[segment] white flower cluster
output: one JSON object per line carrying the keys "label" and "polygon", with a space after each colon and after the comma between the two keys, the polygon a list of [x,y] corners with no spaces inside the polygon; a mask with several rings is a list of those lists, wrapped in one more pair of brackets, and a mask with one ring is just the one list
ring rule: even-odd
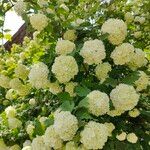
{"label": "white flower cluster", "polygon": [[55,132],[59,135],[62,140],[67,141],[72,139],[76,133],[76,132],[78,129],[78,122],[77,118],[68,111],[61,111],[61,112],[56,114],[55,117],[54,122],[54,126]]}
{"label": "white flower cluster", "polygon": [[106,142],[107,142],[108,136],[108,130],[106,125],[105,124],[97,123],[93,121],[90,121],[84,128],[84,129],[81,133],[81,143],[83,143],[84,147],[88,149],[102,149]]}
{"label": "white flower cluster", "polygon": [[22,125],[22,123],[19,119],[15,118],[8,118],[8,125],[10,129],[20,128]]}
{"label": "white flower cluster", "polygon": [[39,31],[42,31],[48,24],[48,18],[43,14],[37,13],[39,14],[35,14],[30,17],[30,22],[33,28]]}
{"label": "white flower cluster", "polygon": [[9,87],[10,78],[4,75],[0,75],[0,86],[4,88],[9,88],[10,86]]}
{"label": "white flower cluster", "polygon": [[115,110],[110,110],[107,114],[112,117],[119,116],[123,113],[125,112],[123,110],[113,109]]}
{"label": "white flower cluster", "polygon": [[62,92],[62,88],[59,84],[58,82],[53,82],[55,83],[49,83],[48,88],[49,86],[49,91],[53,94],[55,95],[61,92]]}
{"label": "white flower cluster", "polygon": [[111,53],[111,57],[116,65],[123,65],[129,63],[132,58],[134,54],[134,48],[131,44],[127,43],[124,43],[116,47],[114,51]]}
{"label": "white flower cluster", "polygon": [[26,129],[27,135],[28,133],[31,137],[34,132],[35,126],[31,124],[29,124]]}
{"label": "white flower cluster", "polygon": [[14,90],[13,89],[9,89],[6,94],[5,97],[7,99],[11,100],[15,98],[16,96],[16,94]]}
{"label": "white flower cluster", "polygon": [[75,33],[77,32],[74,30],[69,30],[65,32],[63,36],[64,39],[67,40],[71,41],[75,41],[77,37]]}
{"label": "white flower cluster", "polygon": [[32,147],[30,146],[25,146],[25,148],[24,146],[22,150],[32,150]]}
{"label": "white flower cluster", "polygon": [[127,23],[130,23],[134,20],[134,16],[131,14],[133,13],[127,12],[124,17]]}
{"label": "white flower cluster", "polygon": [[101,30],[103,33],[107,33],[109,34],[108,38],[111,44],[112,43],[114,45],[118,45],[122,43],[125,39],[127,34],[127,26],[123,20],[117,19],[108,19],[102,26]]}
{"label": "white flower cluster", "polygon": [[28,76],[29,71],[27,67],[24,65],[20,64],[19,63],[17,67],[16,67],[14,72],[15,72],[16,77],[23,79],[26,79]]}
{"label": "white flower cluster", "polygon": [[15,90],[19,90],[22,86],[22,85],[21,81],[17,78],[15,78],[11,80],[10,83],[10,87]]}
{"label": "white flower cluster", "polygon": [[75,82],[70,82],[66,84],[65,88],[65,92],[68,92],[72,98],[73,97],[76,96],[76,92],[75,94],[74,90],[77,85],[77,83]]}
{"label": "white flower cluster", "polygon": [[47,128],[44,135],[43,134],[44,143],[49,146],[55,149],[58,149],[62,147],[62,144],[63,142],[59,136],[55,131],[53,126],[51,126]]}
{"label": "white flower cluster", "polygon": [[3,139],[0,138],[0,146],[1,150],[9,150],[9,147],[6,147],[8,146],[4,143]]}
{"label": "white flower cluster", "polygon": [[[78,149],[74,142],[72,141],[68,142],[67,142],[65,146],[65,150],[78,150]],[[80,150],[80,149],[79,148],[79,150]]]}
{"label": "white flower cluster", "polygon": [[120,141],[124,141],[126,138],[127,134],[124,132],[122,132],[122,133],[116,136],[116,138]]}
{"label": "white flower cluster", "polygon": [[141,71],[139,71],[140,75],[139,79],[136,81],[135,82],[136,89],[137,91],[141,91],[147,88],[147,87],[150,83],[149,77],[145,72]]}
{"label": "white flower cluster", "polygon": [[133,86],[124,84],[119,84],[116,88],[111,91],[110,95],[110,99],[111,99],[113,104],[115,108],[115,109],[125,111],[133,109],[137,104],[139,100],[139,96],[136,92]]}
{"label": "white flower cluster", "polygon": [[48,75],[49,71],[47,65],[43,64],[45,63],[40,62],[38,63],[33,65],[30,71],[29,76],[29,80],[32,85],[33,86],[38,89],[46,87],[48,82]]}
{"label": "white flower cluster", "polygon": [[21,15],[25,12],[26,8],[26,4],[23,0],[19,0],[19,1],[15,3],[14,8],[15,12],[19,15]]}
{"label": "white flower cluster", "polygon": [[136,16],[134,20],[136,22],[140,22],[138,23],[143,24],[145,21],[145,17]]}
{"label": "white flower cluster", "polygon": [[106,93],[101,92],[97,90],[90,92],[87,96],[88,100],[88,104],[89,112],[93,114],[94,115],[99,116],[105,114],[109,111],[109,98]]}
{"label": "white flower cluster", "polygon": [[93,40],[90,40],[85,42],[80,52],[80,55],[84,58],[84,62],[90,65],[95,64],[100,64],[105,57],[106,57],[105,48],[103,42],[97,39]]}
{"label": "white flower cluster", "polygon": [[62,56],[64,55],[57,57],[56,56],[55,61],[52,67],[52,71],[56,76],[56,77],[60,83],[64,83],[70,81],[73,77],[74,79],[75,74],[76,76],[78,72],[78,66],[75,59],[71,56]]}
{"label": "white flower cluster", "polygon": [[129,67],[133,70],[137,69],[138,68],[143,66],[146,62],[145,54],[144,51],[143,51],[140,49],[135,49],[135,50],[134,54],[132,58],[128,64]]}
{"label": "white flower cluster", "polygon": [[14,118],[16,115],[16,109],[14,107],[10,106],[6,108],[5,111],[7,118]]}
{"label": "white flower cluster", "polygon": [[40,7],[43,7],[48,5],[48,1],[46,0],[38,0],[37,2]]}
{"label": "white flower cluster", "polygon": [[107,63],[104,63],[97,65],[96,69],[95,67],[95,71],[96,77],[100,80],[102,81],[100,82],[104,82],[105,80],[108,76],[108,72],[112,71],[111,70],[111,65],[110,64],[106,62]]}
{"label": "white flower cluster", "polygon": [[142,36],[142,32],[141,31],[138,31],[134,32],[134,37],[136,38],[140,38]]}
{"label": "white flower cluster", "polygon": [[56,46],[55,50],[57,54],[61,55],[65,55],[71,53],[75,48],[75,44],[72,42],[68,40],[59,40],[56,45]]}
{"label": "white flower cluster", "polygon": [[129,133],[127,136],[127,141],[131,143],[136,143],[138,139],[138,138],[135,133]]}
{"label": "white flower cluster", "polygon": [[134,118],[140,115],[140,111],[136,108],[132,109],[134,110],[129,111],[129,113],[128,113],[130,117],[133,117]]}
{"label": "white flower cluster", "polygon": [[115,128],[114,124],[112,123],[106,123],[108,122],[104,123],[106,126],[108,130],[108,136],[112,136],[112,133]]}

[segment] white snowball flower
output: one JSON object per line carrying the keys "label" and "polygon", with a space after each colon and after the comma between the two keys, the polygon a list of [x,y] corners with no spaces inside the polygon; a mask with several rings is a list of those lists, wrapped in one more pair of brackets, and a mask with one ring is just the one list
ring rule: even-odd
{"label": "white snowball flower", "polygon": [[104,123],[106,126],[108,130],[108,136],[112,136],[112,133],[115,128],[114,124],[112,123],[106,123],[108,122]]}
{"label": "white snowball flower", "polygon": [[56,45],[56,48],[55,49],[57,54],[61,55],[65,55],[71,53],[75,48],[75,44],[72,42],[68,40],[59,40]]}
{"label": "white snowball flower", "polygon": [[65,146],[65,150],[78,150],[77,147],[73,141],[69,141],[71,142],[67,142]]}
{"label": "white snowball flower", "polygon": [[11,80],[9,84],[10,84],[10,87],[15,90],[20,90],[22,87],[22,82],[17,78],[15,78]]}
{"label": "white snowball flower", "polygon": [[2,138],[0,138],[0,147],[1,149],[0,150],[9,150],[9,146],[8,148],[7,146],[4,142]]}
{"label": "white snowball flower", "polygon": [[15,71],[14,71],[17,78],[26,79],[28,76],[29,71],[27,67],[25,65],[19,64],[18,65],[15,69]]}
{"label": "white snowball flower", "polygon": [[138,68],[143,66],[144,65],[145,65],[146,60],[144,51],[143,51],[140,49],[135,49],[135,50],[134,54],[132,58],[128,64],[129,66],[132,70],[136,70]]}
{"label": "white snowball flower", "polygon": [[20,128],[22,125],[22,123],[19,119],[15,118],[8,118],[8,125],[10,129]]}
{"label": "white snowball flower", "polygon": [[127,23],[130,23],[134,20],[134,16],[131,14],[133,13],[127,12],[124,17]]}
{"label": "white snowball flower", "polygon": [[56,95],[61,92],[62,92],[62,88],[59,84],[58,82],[53,82],[55,83],[49,83],[48,88],[49,86],[49,90],[52,94]]}
{"label": "white snowball flower", "polygon": [[2,75],[0,75],[0,86],[4,88],[9,88],[10,86],[9,87],[10,78],[6,76]]}
{"label": "white snowball flower", "polygon": [[16,13],[21,16],[24,12],[25,14],[26,7],[26,3],[22,0],[17,1],[14,5],[14,7],[13,7]]}
{"label": "white snowball flower", "polygon": [[43,137],[44,141],[45,144],[55,149],[58,149],[62,147],[62,144],[63,142],[59,136],[55,131],[53,126],[51,126],[47,128]]}
{"label": "white snowball flower", "polygon": [[129,62],[130,62],[130,61],[132,58],[134,54],[134,48],[131,44],[127,43],[124,43],[116,47],[114,51],[111,53],[111,57],[116,65],[123,65]]}
{"label": "white snowball flower", "polygon": [[38,0],[37,2],[40,7],[43,7],[48,5],[48,1],[46,0]]}
{"label": "white snowball flower", "polygon": [[91,121],[83,128],[85,129],[81,132],[80,136],[81,134],[81,142],[84,146],[85,148],[90,149],[102,149],[106,142],[107,142],[108,136],[108,130],[106,126],[106,125],[99,123],[93,122],[95,121]]}
{"label": "white snowball flower", "polygon": [[109,110],[109,98],[106,93],[101,92],[97,90],[95,90],[91,92],[87,95],[88,101],[88,106],[89,112],[93,114],[94,115],[98,116],[106,114]]}
{"label": "white snowball flower", "polygon": [[74,93],[75,88],[77,85],[77,83],[75,82],[70,82],[66,84],[65,88],[65,92],[68,92],[69,93],[71,97],[75,97],[76,95],[75,91]]}
{"label": "white snowball flower", "polygon": [[143,24],[145,21],[145,17],[136,16],[134,20],[136,22],[140,22],[138,23]]}
{"label": "white snowball flower", "polygon": [[107,33],[109,34],[108,38],[111,44],[112,43],[114,45],[118,45],[122,43],[125,39],[127,35],[127,26],[123,20],[117,19],[111,19],[113,18],[109,19],[105,22],[104,23],[102,26],[101,30],[103,33]]}
{"label": "white snowball flower", "polygon": [[139,79],[136,81],[135,82],[136,89],[137,91],[141,91],[147,88],[147,87],[150,83],[149,77],[145,72],[141,71],[139,71],[140,75]]}
{"label": "white snowball flower", "polygon": [[26,131],[31,137],[34,132],[35,126],[31,124],[29,124],[26,129]]}
{"label": "white snowball flower", "polygon": [[25,146],[25,148],[24,146],[22,150],[32,150],[32,147],[30,146]]}
{"label": "white snowball flower", "polygon": [[133,117],[134,118],[140,115],[140,111],[136,108],[132,109],[134,110],[129,111],[129,113],[128,113],[130,117]]}
{"label": "white snowball flower", "polygon": [[127,134],[124,132],[122,132],[122,133],[116,136],[116,138],[120,141],[124,141],[126,138]]}
{"label": "white snowball flower", "polygon": [[14,118],[16,116],[16,112],[17,113],[15,108],[11,106],[8,106],[5,110],[5,111],[7,118]]}
{"label": "white snowball flower", "polygon": [[23,143],[23,147],[30,146],[31,146],[31,141],[29,140],[27,140]]}
{"label": "white snowball flower", "polygon": [[123,110],[119,110],[115,109],[116,110],[110,110],[107,114],[112,117],[119,116],[123,113],[125,112]]}
{"label": "white snowball flower", "polygon": [[36,100],[33,98],[29,100],[29,104],[34,106],[36,104]]}
{"label": "white snowball flower", "polygon": [[111,70],[111,65],[110,64],[106,62],[107,63],[104,63],[97,65],[96,69],[95,67],[95,71],[96,77],[100,80],[102,81],[100,82],[104,82],[105,80],[108,76],[108,72],[112,71]]}
{"label": "white snowball flower", "polygon": [[56,77],[60,83],[64,83],[70,81],[73,77],[74,79],[75,74],[76,76],[78,72],[78,66],[75,59],[71,56],[58,56],[60,57],[56,57],[55,60],[55,61],[52,67],[52,71],[56,76]]}
{"label": "white snowball flower", "polygon": [[48,80],[47,81],[49,71],[47,65],[46,66],[43,62],[39,62],[39,63],[33,65],[30,71],[29,76],[29,80],[32,85],[33,86],[38,89],[43,88],[47,86]]}
{"label": "white snowball flower", "polygon": [[42,136],[37,136],[37,137],[33,139],[32,144],[31,143],[32,150],[50,150],[50,147],[45,145],[44,141]]}
{"label": "white snowball flower", "polygon": [[62,140],[66,141],[71,140],[74,136],[76,132],[78,129],[78,122],[77,118],[68,111],[61,111],[61,112],[56,114],[55,117],[54,122],[54,126],[55,132],[59,135]]}
{"label": "white snowball flower", "polygon": [[129,133],[127,136],[127,141],[131,143],[136,143],[138,139],[138,137],[134,134],[136,133]]}
{"label": "white snowball flower", "polygon": [[30,22],[33,28],[39,31],[42,31],[48,24],[48,18],[43,14],[38,13],[40,14],[35,14],[30,17]]}
{"label": "white snowball flower", "polygon": [[8,90],[5,96],[5,98],[11,100],[15,98],[16,96],[16,94],[14,90],[13,89],[9,89],[11,90]]}
{"label": "white snowball flower", "polygon": [[64,39],[67,40],[71,41],[75,41],[77,37],[75,33],[77,32],[74,30],[69,30],[65,32],[63,36]]}
{"label": "white snowball flower", "polygon": [[12,146],[8,149],[11,150],[21,150],[20,146],[16,144]]}
{"label": "white snowball flower", "polygon": [[80,52],[80,55],[84,58],[84,62],[90,65],[95,64],[100,64],[105,57],[106,57],[105,48],[103,42],[97,39],[93,40],[90,40],[85,42]]}
{"label": "white snowball flower", "polygon": [[140,38],[142,34],[142,32],[140,31],[136,31],[138,32],[134,32],[134,37],[136,38]]}
{"label": "white snowball flower", "polygon": [[115,108],[115,109],[120,110],[126,111],[129,110],[133,109],[137,104],[139,100],[139,96],[136,92],[136,91],[133,86],[124,84],[119,84],[116,88],[111,91],[110,95],[110,99],[111,99],[113,104]]}

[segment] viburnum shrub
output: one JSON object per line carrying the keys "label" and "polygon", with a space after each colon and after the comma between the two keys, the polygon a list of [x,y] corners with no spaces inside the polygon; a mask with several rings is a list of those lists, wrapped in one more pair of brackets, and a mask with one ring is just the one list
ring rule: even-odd
{"label": "viburnum shrub", "polygon": [[66,150],[81,150],[92,149],[115,150],[148,150],[150,146],[150,115],[149,111],[150,107],[150,82],[149,77],[150,73],[149,54],[149,21],[148,4],[149,0],[118,0],[114,1],[100,0],[28,0],[12,1],[15,12],[25,20],[27,27],[27,31],[33,32],[33,38],[25,37],[23,43],[19,45],[14,44],[9,52],[1,46],[0,59],[0,150],[49,150],[53,149]]}

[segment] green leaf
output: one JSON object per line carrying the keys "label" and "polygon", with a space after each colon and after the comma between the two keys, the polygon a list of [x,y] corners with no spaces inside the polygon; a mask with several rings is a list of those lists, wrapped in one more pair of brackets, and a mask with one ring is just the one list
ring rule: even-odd
{"label": "green leaf", "polygon": [[79,102],[78,107],[78,108],[83,107],[88,108],[89,103],[88,102],[88,98],[87,97],[83,99]]}
{"label": "green leaf", "polygon": [[111,78],[107,78],[104,82],[103,84],[109,85],[113,87],[117,87],[116,86],[118,83],[119,82],[115,79]]}
{"label": "green leaf", "polygon": [[76,92],[78,96],[82,97],[87,96],[87,94],[91,93],[90,92],[90,88],[89,90],[86,86],[78,86],[75,88],[75,92]]}
{"label": "green leaf", "polygon": [[123,79],[121,82],[126,84],[133,85],[134,85],[134,82],[139,79],[139,72],[136,71],[128,75],[124,78]]}
{"label": "green leaf", "polygon": [[74,108],[74,102],[72,101],[66,101],[64,102],[63,102],[61,106],[60,106],[63,111],[68,111],[72,112],[72,111]]}
{"label": "green leaf", "polygon": [[63,102],[66,101],[71,101],[72,99],[73,98],[69,96],[71,95],[67,92],[62,92],[57,95],[57,96],[59,99],[60,100]]}
{"label": "green leaf", "polygon": [[54,121],[54,117],[52,116],[49,117],[49,118],[44,121],[45,126],[48,127],[51,125],[53,125]]}
{"label": "green leaf", "polygon": [[35,133],[36,135],[40,135],[40,136],[44,134],[44,131],[41,124],[37,118],[34,122],[35,128]]}

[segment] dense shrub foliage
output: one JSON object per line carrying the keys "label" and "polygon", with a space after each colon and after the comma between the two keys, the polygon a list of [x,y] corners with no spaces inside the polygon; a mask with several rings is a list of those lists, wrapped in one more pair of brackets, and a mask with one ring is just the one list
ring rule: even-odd
{"label": "dense shrub foliage", "polygon": [[[25,37],[22,45],[18,45],[14,44],[10,51],[6,51],[1,45],[0,58],[0,150],[49,150],[53,149],[68,150],[102,149],[107,150],[148,150],[150,146],[150,124],[149,119],[150,115],[149,111],[150,107],[150,86],[149,81],[150,69],[149,58],[150,60],[149,47],[149,16],[148,9],[149,0],[118,0],[114,1],[94,0],[33,0],[29,1],[25,0],[13,1],[2,1],[1,15],[4,16],[6,9],[12,6],[16,13],[24,19],[28,27],[28,30],[33,32],[33,39]],[[2,31],[2,39],[6,31]]]}

